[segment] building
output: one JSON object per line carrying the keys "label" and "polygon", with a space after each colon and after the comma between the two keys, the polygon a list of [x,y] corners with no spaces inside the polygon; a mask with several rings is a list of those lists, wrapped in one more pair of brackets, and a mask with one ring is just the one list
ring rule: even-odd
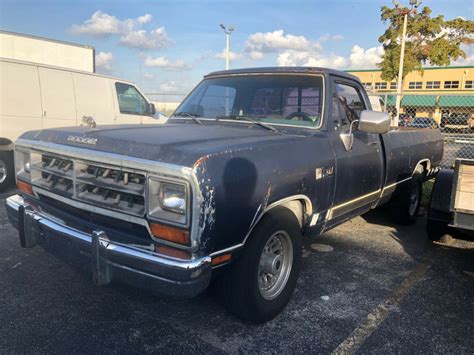
{"label": "building", "polygon": [[[424,68],[423,72],[415,71],[410,73],[405,77],[402,90],[401,113],[407,113],[413,116],[422,117],[433,117],[439,124],[442,117],[447,117],[455,115],[469,115],[474,119],[474,66],[455,66],[451,67],[436,67]],[[358,77],[368,90],[381,96],[387,105],[387,110],[391,110],[395,106],[397,87],[397,81],[388,82],[381,79],[381,70],[377,69],[368,70],[348,70],[348,72]]]}
{"label": "building", "polygon": [[95,51],[93,47],[29,35],[5,31],[0,31],[0,57],[3,58],[29,62],[94,73],[95,71]]}

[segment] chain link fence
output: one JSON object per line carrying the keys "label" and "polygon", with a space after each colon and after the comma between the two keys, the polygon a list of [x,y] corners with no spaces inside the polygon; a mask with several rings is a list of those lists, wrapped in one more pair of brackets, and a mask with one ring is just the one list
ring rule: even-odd
{"label": "chain link fence", "polygon": [[[473,94],[412,94],[402,95],[401,100],[401,106],[399,120],[399,126],[440,129],[444,138],[444,154],[442,167],[447,168],[452,167],[456,158],[463,158],[474,159],[474,91]],[[393,117],[395,114],[396,94],[386,94],[374,93],[369,95],[371,96],[371,102],[378,98],[380,109],[387,112]]]}
{"label": "chain link fence", "polygon": [[175,110],[179,105],[186,95],[185,93],[144,93],[150,101],[155,104],[156,110],[165,115],[170,116]]}

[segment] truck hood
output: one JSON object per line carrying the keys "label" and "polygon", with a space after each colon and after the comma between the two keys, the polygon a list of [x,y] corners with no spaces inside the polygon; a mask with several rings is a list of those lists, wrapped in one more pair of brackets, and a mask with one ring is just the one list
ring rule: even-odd
{"label": "truck hood", "polygon": [[83,127],[71,127],[32,131],[23,134],[20,138],[52,143],[123,155],[172,164],[191,167],[200,157],[211,154],[243,149],[248,149],[274,142],[275,143],[295,139],[296,135],[276,133],[255,125],[220,123],[211,124],[207,123],[200,125],[193,123],[168,123],[161,125],[121,125],[101,126],[94,129]]}

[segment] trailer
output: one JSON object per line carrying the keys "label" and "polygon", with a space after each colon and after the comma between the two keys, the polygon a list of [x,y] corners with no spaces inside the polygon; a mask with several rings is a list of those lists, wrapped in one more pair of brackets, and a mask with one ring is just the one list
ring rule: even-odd
{"label": "trailer", "polygon": [[439,172],[433,187],[428,215],[426,230],[429,238],[434,241],[438,241],[448,234],[448,229],[453,228],[468,231],[474,231],[474,159],[456,159],[454,169],[444,169]]}

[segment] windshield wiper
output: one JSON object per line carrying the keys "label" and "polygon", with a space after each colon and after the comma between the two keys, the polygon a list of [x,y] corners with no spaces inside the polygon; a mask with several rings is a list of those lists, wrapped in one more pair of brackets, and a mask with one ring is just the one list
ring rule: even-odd
{"label": "windshield wiper", "polygon": [[262,122],[254,119],[247,116],[229,115],[227,116],[218,116],[214,118],[219,119],[227,119],[242,120],[253,123],[267,129],[277,133],[278,132],[280,132],[272,126]]}
{"label": "windshield wiper", "polygon": [[179,112],[173,115],[172,117],[187,117],[193,119],[193,121],[197,123],[198,124],[202,124],[202,121],[197,118],[199,116],[197,115],[192,113],[186,112],[182,111],[184,112]]}

